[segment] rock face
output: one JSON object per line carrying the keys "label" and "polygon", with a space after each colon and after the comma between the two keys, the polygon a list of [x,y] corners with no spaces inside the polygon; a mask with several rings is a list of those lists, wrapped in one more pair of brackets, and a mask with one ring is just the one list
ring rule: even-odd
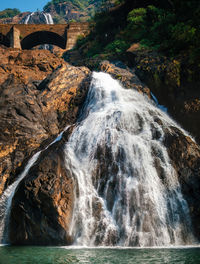
{"label": "rock face", "polygon": [[[57,58],[47,51],[27,51],[23,52],[12,50],[6,50],[3,62],[0,66],[0,89],[1,93],[0,106],[0,170],[1,175],[0,182],[0,194],[17,176],[21,171],[29,158],[35,153],[38,148],[46,145],[50,141],[57,136],[60,131],[66,126],[75,122],[78,113],[79,107],[83,101],[89,85],[90,71],[84,67],[76,68],[66,64],[63,60]],[[43,79],[59,65],[63,65],[56,69],[51,77],[51,74],[47,79]]]}
{"label": "rock face", "polygon": [[199,206],[200,194],[199,192],[200,188],[200,147],[188,136],[184,136],[182,132],[174,127],[170,127],[173,132],[166,131],[164,143],[167,148],[169,156],[174,167],[178,175],[183,195],[187,202],[189,206],[192,222],[194,229],[194,233],[197,238],[200,239],[200,224],[199,226],[200,218],[200,210]]}
{"label": "rock face", "polygon": [[156,53],[151,51],[139,50],[137,45],[135,43],[128,51],[126,60],[128,61],[129,65],[133,66],[137,69],[135,71],[139,78],[150,88],[153,93],[158,99],[159,103],[167,107],[170,115],[195,137],[198,143],[200,142],[200,133],[198,128],[200,125],[200,121],[199,117],[200,113],[199,98],[199,82],[191,82],[190,79],[194,79],[193,76],[190,76],[189,69],[185,69],[184,63],[181,59],[177,60],[173,60],[163,56],[161,56]]}
{"label": "rock face", "polygon": [[102,0],[89,1],[85,1],[81,0],[83,1],[76,1],[78,2],[72,1],[64,1],[57,3],[48,2],[44,7],[44,11],[49,13],[53,16],[54,23],[64,23],[72,21],[79,21],[83,22],[87,21],[93,16],[95,12],[100,6],[102,2]]}
{"label": "rock face", "polygon": [[31,13],[29,12],[24,12],[20,13],[21,14],[15,16],[11,18],[4,18],[0,19],[0,24],[18,24],[23,23],[25,17],[29,14]]}
{"label": "rock face", "polygon": [[10,218],[10,240],[12,244],[35,245],[57,245],[68,244],[72,241],[68,233],[69,225],[72,216],[73,200],[73,180],[70,176],[70,173],[65,169],[64,160],[63,147],[69,136],[73,128],[72,127],[66,131],[60,141],[53,144],[46,150],[42,152],[37,163],[31,168],[27,176],[20,184],[13,199],[12,208]]}
{"label": "rock face", "polygon": [[87,13],[83,11],[82,11],[77,7],[71,3],[69,2],[62,2],[64,3],[59,3],[50,5],[45,8],[45,11],[51,14],[56,24],[57,23],[64,23],[69,22],[72,20],[78,21],[82,18],[85,22],[87,20],[86,15],[87,17]]}
{"label": "rock face", "polygon": [[60,65],[65,64],[64,60],[57,57],[46,50],[41,51],[41,50],[29,50],[21,51],[16,49],[8,48],[4,48],[3,45],[0,49],[0,86],[7,80],[11,78],[15,79],[16,83],[24,84],[33,83],[37,83],[43,80],[43,79]]}

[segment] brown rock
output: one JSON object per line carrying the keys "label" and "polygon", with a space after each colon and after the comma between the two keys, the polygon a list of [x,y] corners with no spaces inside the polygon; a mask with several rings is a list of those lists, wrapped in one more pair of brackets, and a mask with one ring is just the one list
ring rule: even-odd
{"label": "brown rock", "polygon": [[[76,68],[66,64],[60,59],[58,59],[48,51],[27,51],[23,52],[10,50],[10,54],[14,59],[14,63],[15,67],[8,62],[7,65],[8,72],[2,71],[4,65],[0,65],[0,80],[5,79],[1,83],[0,90],[1,94],[0,103],[0,170],[1,174],[0,181],[0,194],[17,176],[21,171],[29,158],[38,150],[36,149],[43,147],[54,138],[68,125],[73,124],[76,120],[79,109],[86,95],[90,79],[90,72],[87,68],[83,67]],[[56,66],[60,61],[64,64],[46,79],[44,79]],[[9,49],[4,53],[7,60],[9,56]],[[46,70],[39,68],[41,64]]]}
{"label": "brown rock", "polygon": [[10,218],[10,241],[12,244],[33,245],[57,245],[68,244],[72,241],[70,235],[68,232],[73,210],[73,180],[70,174],[70,172],[66,171],[64,157],[63,149],[64,144],[68,139],[73,129],[73,126],[64,133],[61,141],[55,143],[46,150],[42,152],[37,162],[30,170],[28,174],[19,185],[15,193],[12,204],[12,208]]}
{"label": "brown rock", "polygon": [[17,82],[21,82],[27,84],[32,81],[40,81],[47,77],[47,75],[51,73],[60,65],[66,63],[62,59],[57,57],[46,50],[27,50],[21,51],[16,49],[0,47],[0,85],[13,75],[14,78],[17,79]]}

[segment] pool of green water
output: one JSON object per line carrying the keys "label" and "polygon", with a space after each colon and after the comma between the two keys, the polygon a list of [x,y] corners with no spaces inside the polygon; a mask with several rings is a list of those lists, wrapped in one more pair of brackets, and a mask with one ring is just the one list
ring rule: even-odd
{"label": "pool of green water", "polygon": [[189,264],[195,263],[196,264],[200,263],[200,248],[145,248],[141,249],[135,248],[81,248],[59,247],[24,247],[4,246],[0,246],[0,264],[57,264],[78,263],[107,264],[105,263],[120,264],[127,264],[131,263],[138,264],[152,263]]}

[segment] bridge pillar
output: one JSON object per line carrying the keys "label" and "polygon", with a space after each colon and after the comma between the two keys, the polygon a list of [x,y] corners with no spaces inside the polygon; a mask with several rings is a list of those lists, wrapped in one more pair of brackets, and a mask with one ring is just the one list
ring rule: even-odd
{"label": "bridge pillar", "polygon": [[14,48],[21,49],[20,36],[20,30],[18,29],[14,26],[13,26],[10,31],[9,34],[10,43],[10,47]]}
{"label": "bridge pillar", "polygon": [[81,23],[82,22],[73,22],[68,25],[66,39],[66,50],[70,50],[74,48],[77,42],[78,37],[81,36],[86,36],[89,32],[89,23],[85,22]]}

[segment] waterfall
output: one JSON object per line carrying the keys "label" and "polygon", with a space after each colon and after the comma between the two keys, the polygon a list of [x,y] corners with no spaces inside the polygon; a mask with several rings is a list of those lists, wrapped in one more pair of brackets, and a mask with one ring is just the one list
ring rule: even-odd
{"label": "waterfall", "polygon": [[24,24],[28,24],[29,21],[31,16],[35,13],[33,12],[27,16],[24,22]]}
{"label": "waterfall", "polygon": [[[80,115],[78,122],[65,146],[65,161],[66,169],[71,171],[74,183],[74,203],[72,220],[68,232],[73,239],[74,245],[89,246],[157,246],[182,245],[191,244],[195,242],[192,232],[191,220],[187,203],[183,197],[176,172],[171,164],[166,148],[163,143],[166,130],[170,131],[170,126],[178,126],[168,115],[153,105],[150,100],[132,89],[125,89],[108,74],[94,72],[88,94]],[[13,196],[19,183],[27,174],[29,170],[38,159],[40,152],[37,152],[30,160],[22,173],[14,183],[6,189],[0,200],[0,242],[7,242],[8,224]],[[50,145],[62,138],[61,134]]]}
{"label": "waterfall", "polygon": [[43,15],[44,19],[44,22],[45,20],[46,24],[54,24],[53,19],[50,13],[48,13],[41,11],[43,12],[32,12],[31,14],[27,15],[27,17],[25,19],[24,24],[32,24],[31,19],[33,17],[38,15],[38,14],[42,17]]}
{"label": "waterfall", "polygon": [[54,24],[51,14],[49,13],[42,12],[46,20],[46,24]]}
{"label": "waterfall", "polygon": [[[194,242],[192,233],[191,223],[188,206],[183,197],[177,175],[171,164],[166,148],[163,144],[164,130],[172,126],[178,126],[164,112],[152,105],[150,101],[136,91],[124,89],[118,82],[105,73],[93,73],[93,77],[87,98],[80,117],[79,124],[75,129],[65,147],[66,168],[71,170],[76,187],[74,191],[75,201],[69,234],[74,238],[74,245],[91,246],[110,246],[114,245],[123,246],[162,246],[190,244]],[[159,119],[161,122],[155,121]]]}
{"label": "waterfall", "polygon": [[[32,24],[35,22],[30,20],[36,16],[36,18],[39,13],[39,19],[41,19],[47,24],[54,24],[53,19],[50,13],[42,12],[33,12],[27,16],[24,22],[24,24]],[[40,48],[48,50],[51,50],[52,46],[53,45],[45,44],[44,45],[40,45]],[[40,24],[42,24],[41,22]]]}

